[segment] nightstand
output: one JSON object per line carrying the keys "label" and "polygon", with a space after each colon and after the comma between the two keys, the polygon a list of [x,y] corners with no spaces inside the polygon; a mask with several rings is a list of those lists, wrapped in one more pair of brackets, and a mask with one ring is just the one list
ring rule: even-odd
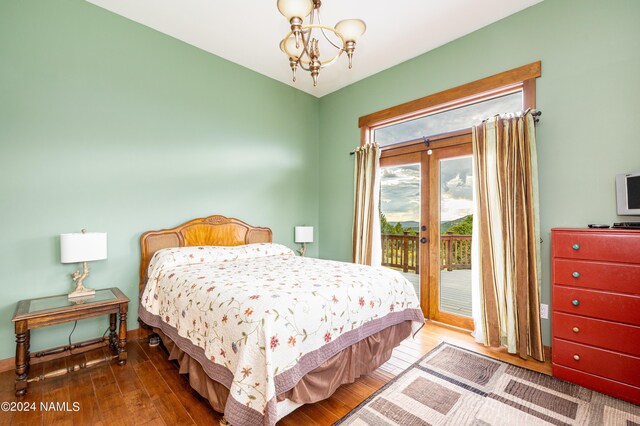
{"label": "nightstand", "polygon": [[[28,383],[62,375],[116,359],[119,365],[124,365],[127,359],[126,344],[126,322],[129,299],[117,288],[96,290],[95,295],[83,301],[69,301],[67,294],[55,296],[25,300],[18,302],[14,316],[12,320],[15,324],[16,344],[15,371],[16,371],[15,388],[16,396],[21,396],[26,394]],[[32,355],[29,350],[31,330],[57,324],[85,319],[109,314],[110,320],[109,327],[110,335],[99,338],[37,352]],[[31,356],[38,358],[50,355],[64,353],[71,354],[72,350],[86,347],[92,345],[110,346],[114,354],[98,360],[94,360],[84,363],[30,378],[28,376]],[[116,322],[119,313],[119,328],[116,334]]]}

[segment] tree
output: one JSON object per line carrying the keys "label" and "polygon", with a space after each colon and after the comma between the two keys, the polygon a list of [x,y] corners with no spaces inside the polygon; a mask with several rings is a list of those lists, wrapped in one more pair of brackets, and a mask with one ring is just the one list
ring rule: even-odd
{"label": "tree", "polygon": [[447,232],[451,232],[456,235],[472,235],[473,225],[473,215],[469,215],[464,218],[464,220],[449,228]]}
{"label": "tree", "polygon": [[398,222],[393,229],[393,233],[397,235],[402,235],[404,231],[403,227],[402,227],[401,223]]}
{"label": "tree", "polygon": [[389,224],[384,213],[380,212],[380,216],[381,234],[392,234],[394,229],[392,225]]}

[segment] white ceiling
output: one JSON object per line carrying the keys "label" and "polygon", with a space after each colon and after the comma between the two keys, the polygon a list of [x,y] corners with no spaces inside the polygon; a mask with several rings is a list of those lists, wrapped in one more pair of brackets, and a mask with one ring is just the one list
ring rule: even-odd
{"label": "white ceiling", "polygon": [[301,70],[296,83],[292,82],[288,60],[279,49],[279,42],[289,30],[289,24],[276,8],[276,0],[87,0],[87,1],[216,55],[316,96],[320,97],[426,52],[542,1],[534,0],[323,0],[321,14],[323,24],[332,26],[341,19],[360,18],[366,21],[367,31],[357,45],[353,69],[348,71],[345,54],[337,64],[321,70],[318,87],[313,87],[309,74]]}

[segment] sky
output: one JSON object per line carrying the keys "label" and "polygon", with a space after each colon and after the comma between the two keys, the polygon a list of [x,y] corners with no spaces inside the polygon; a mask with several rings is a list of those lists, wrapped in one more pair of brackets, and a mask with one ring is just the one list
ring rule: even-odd
{"label": "sky", "polygon": [[[381,210],[389,222],[415,221],[420,223],[420,164],[391,167],[381,169]],[[472,214],[473,208],[473,195],[472,156],[441,160],[440,170],[440,187],[441,221],[448,221]]]}
{"label": "sky", "polygon": [[[522,107],[522,92],[515,93],[431,115],[377,129],[374,133],[374,140],[384,146],[470,127],[493,115],[520,111]],[[420,166],[416,164],[381,169],[381,209],[389,222],[419,221],[420,195]],[[472,157],[467,157],[443,160],[441,166],[440,192],[441,196],[441,221],[453,220],[471,214],[473,209],[472,190],[473,181],[472,172]]]}
{"label": "sky", "polygon": [[385,146],[429,136],[468,128],[493,115],[520,111],[522,107],[522,92],[515,93],[454,109],[377,129],[374,132],[374,140],[381,146]]}

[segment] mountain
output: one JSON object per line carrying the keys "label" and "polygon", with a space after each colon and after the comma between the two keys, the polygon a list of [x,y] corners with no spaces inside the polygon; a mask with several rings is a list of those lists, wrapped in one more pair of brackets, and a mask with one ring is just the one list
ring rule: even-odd
{"label": "mountain", "polygon": [[445,221],[441,222],[440,227],[440,233],[443,234],[447,232],[450,228],[464,221],[469,217],[473,215],[469,215],[460,218],[449,221]]}
{"label": "mountain", "polygon": [[[440,227],[440,233],[443,234],[447,232],[451,228],[459,223],[463,222],[472,215],[467,215],[469,216],[465,216],[449,221],[445,221],[441,222]],[[389,222],[390,225],[395,226],[400,223],[403,228],[409,230],[409,229],[418,230],[420,226],[420,223],[416,221],[403,221],[399,222]]]}
{"label": "mountain", "polygon": [[419,226],[420,226],[419,222],[415,221],[403,221],[399,222],[388,222],[393,226],[394,226],[398,223],[400,223],[404,230],[405,229],[411,229],[418,230]]}

